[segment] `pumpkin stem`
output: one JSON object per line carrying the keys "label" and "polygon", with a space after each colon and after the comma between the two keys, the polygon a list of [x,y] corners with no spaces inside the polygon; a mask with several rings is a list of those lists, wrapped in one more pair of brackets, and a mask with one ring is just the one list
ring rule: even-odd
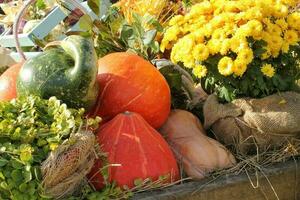
{"label": "pumpkin stem", "polygon": [[54,42],[50,42],[44,47],[44,51],[45,50],[52,47],[56,47],[61,45],[61,41],[52,41]]}
{"label": "pumpkin stem", "polygon": [[126,115],[130,115],[133,114],[129,111],[125,111],[124,114]]}

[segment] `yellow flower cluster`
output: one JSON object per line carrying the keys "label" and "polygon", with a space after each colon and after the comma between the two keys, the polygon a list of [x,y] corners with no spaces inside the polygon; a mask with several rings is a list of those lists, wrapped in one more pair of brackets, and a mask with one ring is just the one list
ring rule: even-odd
{"label": "yellow flower cluster", "polygon": [[274,76],[275,72],[274,66],[273,68],[271,64],[264,64],[261,68],[261,72],[266,76],[271,78],[272,77]]}
{"label": "yellow flower cluster", "polygon": [[[183,62],[186,67],[194,68],[200,78],[207,74],[207,69],[203,64],[209,57],[218,54],[223,56],[217,66],[221,75],[228,76],[233,74],[236,76],[243,76],[249,64],[253,61],[254,57],[253,49],[249,45],[247,38],[252,38],[257,41],[262,40],[266,41],[265,52],[261,56],[261,61],[271,57],[276,58],[282,53],[287,53],[291,45],[296,45],[300,40],[300,12],[296,11],[290,14],[290,9],[297,4],[298,0],[212,0],[206,1],[193,5],[188,13],[184,15],[175,15],[169,22],[169,26],[166,30],[160,46],[162,53],[166,50],[171,50],[171,60],[176,63]],[[270,75],[275,71],[266,66],[261,69],[266,74]]]}

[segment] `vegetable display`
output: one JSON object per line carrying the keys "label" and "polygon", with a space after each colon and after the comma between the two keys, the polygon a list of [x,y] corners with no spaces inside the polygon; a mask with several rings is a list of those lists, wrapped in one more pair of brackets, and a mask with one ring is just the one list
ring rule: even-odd
{"label": "vegetable display", "polygon": [[170,89],[165,79],[153,65],[135,54],[122,52],[123,53],[116,53],[110,54],[98,60],[98,73],[97,80],[99,84],[100,92],[98,101],[94,112],[105,120],[111,119],[119,113],[127,111],[136,112],[143,116],[147,122],[155,128],[159,128],[166,120],[170,111],[171,105],[171,98]]}
{"label": "vegetable display", "polygon": [[[297,158],[300,154],[299,113],[300,103],[299,89],[300,77],[300,7],[295,0],[188,0],[184,1],[152,0],[121,0],[114,4],[108,0],[90,0],[81,3],[76,0],[58,1],[54,10],[51,2],[40,0],[29,0],[24,7],[22,0],[9,8],[8,3],[4,8],[8,10],[1,18],[8,24],[4,27],[9,31],[15,11],[22,6],[12,30],[17,48],[0,48],[0,139],[0,200],[60,200],[106,200],[134,198],[136,193],[154,194],[154,190],[194,181],[209,177],[208,183],[222,176],[237,175],[244,172],[251,178],[251,173],[268,179],[264,169],[274,163]],[[47,36],[38,29],[30,30],[38,24],[42,26],[50,19],[59,19],[60,8],[66,16]],[[13,66],[15,55],[15,49],[20,54],[21,62]],[[27,47],[27,35],[34,42],[34,47]],[[274,187],[267,180],[275,194]],[[48,43],[59,38],[65,39]],[[25,14],[28,7],[30,12]]]}
{"label": "vegetable display", "polygon": [[97,99],[98,91],[98,84],[96,80],[97,72],[97,56],[94,49],[92,41],[83,37],[73,35],[75,36],[70,36],[57,44],[52,45],[59,45],[59,47],[55,48],[48,47],[49,49],[37,56],[25,62],[20,72],[17,84],[17,91],[18,95],[24,95],[33,94],[45,98],[50,98],[51,96],[55,96],[72,108],[80,108],[82,107],[88,110],[94,105]]}
{"label": "vegetable display", "polygon": [[[172,152],[168,145],[160,134],[147,123],[139,114],[131,112],[126,112],[118,115],[110,121],[102,126],[97,134],[98,142],[104,152],[108,152],[108,162],[114,166],[109,166],[108,173],[108,179],[110,182],[115,181],[117,185],[123,187],[125,186],[131,188],[135,186],[135,180],[143,180],[149,178],[153,181],[161,178],[163,182],[172,182],[178,180],[179,176],[179,172],[177,164]],[[99,172],[101,169],[101,160],[97,160],[95,165],[90,174],[90,181],[97,189],[101,188],[103,184],[103,180],[102,176]]]}

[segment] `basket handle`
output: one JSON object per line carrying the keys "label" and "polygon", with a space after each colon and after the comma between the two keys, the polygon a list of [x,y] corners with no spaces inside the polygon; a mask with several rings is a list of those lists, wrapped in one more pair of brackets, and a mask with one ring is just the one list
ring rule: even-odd
{"label": "basket handle", "polygon": [[[22,60],[25,61],[26,59],[26,57],[22,49],[21,48],[19,39],[18,35],[18,31],[21,23],[20,23],[30,5],[32,5],[37,0],[28,0],[22,7],[18,13],[13,25],[13,35],[16,45],[16,49],[18,53],[19,53]],[[83,13],[84,14],[88,14],[88,12],[81,4],[78,0],[65,0],[72,4],[76,7],[80,9]],[[62,0],[63,3],[64,0]],[[57,0],[59,1],[61,0]]]}

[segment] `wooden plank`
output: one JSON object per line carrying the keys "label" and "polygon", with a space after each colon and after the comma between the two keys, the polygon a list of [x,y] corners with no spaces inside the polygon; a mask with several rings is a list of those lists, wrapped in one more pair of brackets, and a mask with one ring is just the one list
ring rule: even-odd
{"label": "wooden plank", "polygon": [[197,182],[191,182],[178,185],[162,190],[138,194],[132,199],[139,200],[212,200],[279,200],[300,200],[300,157],[297,160],[284,163],[277,164],[269,168],[263,170],[265,176],[260,173],[257,182],[256,176],[252,174],[250,177],[255,187],[252,186],[247,175],[246,174],[225,176],[213,181],[209,179]]}

